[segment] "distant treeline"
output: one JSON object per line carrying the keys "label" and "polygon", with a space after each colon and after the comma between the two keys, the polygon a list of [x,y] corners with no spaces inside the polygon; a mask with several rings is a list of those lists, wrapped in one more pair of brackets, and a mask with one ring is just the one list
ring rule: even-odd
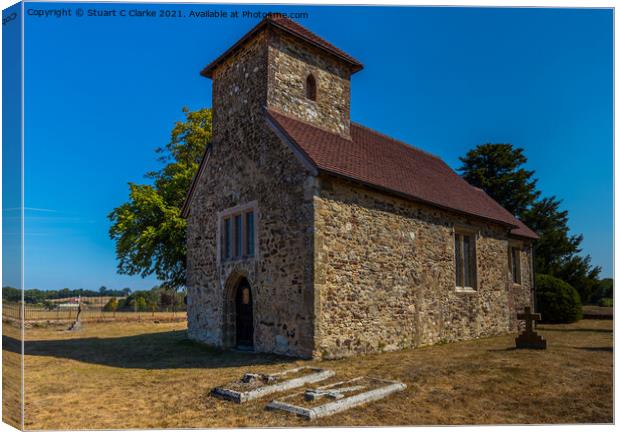
{"label": "distant treeline", "polygon": [[138,312],[164,310],[186,310],[185,297],[185,293],[167,289],[162,287],[155,287],[148,291],[136,291],[124,298],[120,299],[113,297],[105,304],[103,310],[111,312],[116,311],[134,311]]}
{"label": "distant treeline", "polygon": [[[66,288],[59,290],[50,290],[28,289],[24,291],[24,302],[29,303],[38,304],[50,300],[73,297],[98,297],[102,296],[119,297],[125,297],[131,294],[131,288],[124,288],[120,290],[107,289],[104,285],[98,291],[82,289],[70,289]],[[2,288],[2,299],[6,301],[11,301],[16,302],[22,300],[21,290],[8,286]]]}

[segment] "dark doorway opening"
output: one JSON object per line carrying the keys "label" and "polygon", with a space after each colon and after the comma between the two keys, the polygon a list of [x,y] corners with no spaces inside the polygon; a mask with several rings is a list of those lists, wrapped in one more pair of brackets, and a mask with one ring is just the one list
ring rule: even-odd
{"label": "dark doorway opening", "polygon": [[252,350],[254,345],[253,338],[254,329],[253,328],[253,309],[251,289],[247,279],[243,278],[239,283],[237,287],[235,299],[236,321],[236,346],[240,349]]}

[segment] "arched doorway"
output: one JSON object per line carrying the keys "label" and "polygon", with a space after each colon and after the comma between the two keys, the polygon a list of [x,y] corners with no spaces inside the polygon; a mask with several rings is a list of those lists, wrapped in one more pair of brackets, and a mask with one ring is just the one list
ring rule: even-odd
{"label": "arched doorway", "polygon": [[236,337],[235,342],[235,346],[240,349],[253,349],[254,343],[254,327],[252,294],[249,282],[246,278],[241,278],[237,284],[235,296],[235,331]]}

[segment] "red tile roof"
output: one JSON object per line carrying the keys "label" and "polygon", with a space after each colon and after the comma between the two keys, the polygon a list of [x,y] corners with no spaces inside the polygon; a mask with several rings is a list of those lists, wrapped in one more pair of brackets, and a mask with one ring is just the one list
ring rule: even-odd
{"label": "red tile roof", "polygon": [[273,110],[267,110],[267,114],[279,130],[290,139],[306,157],[311,164],[321,171],[358,181],[364,184],[432,205],[497,222],[514,228],[512,234],[528,238],[537,238],[536,234],[532,231],[483,191],[470,185],[438,157],[355,123],[351,123],[351,140],[299,120],[295,119]]}
{"label": "red tile roof", "polygon": [[357,60],[297,23],[287,18],[277,15],[273,15],[265,18],[231,47],[201,71],[201,75],[210,78],[215,68],[254,35],[269,25],[278,28],[315,46],[326,51],[350,64],[352,73],[354,73],[362,69],[363,65]]}
{"label": "red tile roof", "polygon": [[511,234],[516,236],[528,238],[533,239],[538,239],[539,237],[536,233],[521,221],[519,219],[515,218],[517,222],[518,227],[512,230],[511,229]]}

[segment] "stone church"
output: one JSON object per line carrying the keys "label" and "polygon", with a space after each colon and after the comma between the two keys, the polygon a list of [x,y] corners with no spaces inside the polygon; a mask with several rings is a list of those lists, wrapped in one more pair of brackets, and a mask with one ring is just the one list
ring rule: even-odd
{"label": "stone church", "polygon": [[278,17],[266,18],[200,72],[213,82],[213,134],[182,211],[188,223],[187,248],[188,332],[192,339],[216,346],[315,358],[332,358],[503,334],[516,329],[516,313],[532,302],[532,243],[538,236],[481,190],[469,185],[438,157],[351,121],[350,116],[350,78],[364,67],[359,61],[293,21]]}

